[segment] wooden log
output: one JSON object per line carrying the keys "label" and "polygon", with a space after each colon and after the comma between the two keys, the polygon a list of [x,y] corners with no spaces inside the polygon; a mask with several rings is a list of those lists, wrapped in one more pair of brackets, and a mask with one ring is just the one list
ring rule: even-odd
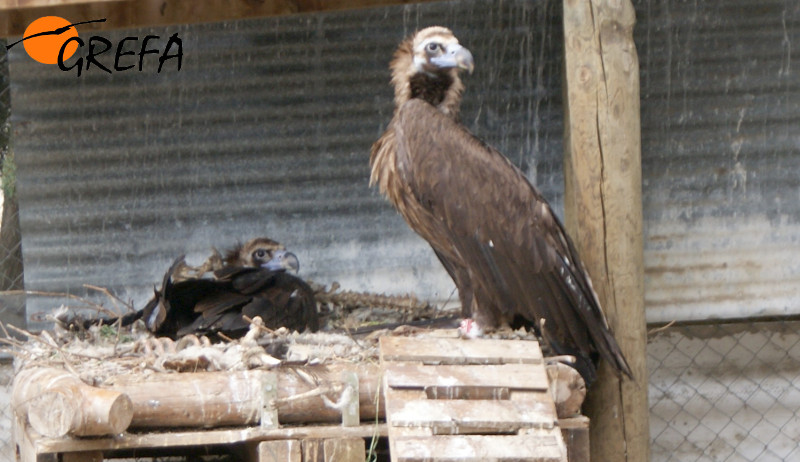
{"label": "wooden log", "polygon": [[551,364],[546,364],[546,369],[550,386],[548,386],[556,406],[556,412],[559,418],[566,418],[576,416],[580,414],[582,405],[585,399],[586,393],[585,382],[576,369],[565,364],[556,362]]}
{"label": "wooden log", "polygon": [[133,406],[129,397],[120,392],[93,387],[85,384],[78,378],[60,369],[44,368],[31,368],[20,372],[15,378],[12,395],[12,407],[19,416],[27,419],[33,429],[44,436],[59,437],[68,435],[91,436],[118,434],[128,428],[133,416]]}
{"label": "wooden log", "polygon": [[[262,414],[264,374],[271,373],[277,376],[278,399],[277,408],[280,423],[308,423],[341,422],[342,416],[341,411],[326,406],[317,390],[318,383],[322,388],[342,383],[342,374],[347,371],[358,375],[358,395],[359,413],[362,420],[374,420],[376,412],[375,394],[379,388],[380,370],[378,364],[360,363],[338,363],[329,365],[277,368],[268,372],[258,370],[223,373],[209,372],[118,376],[107,381],[104,386],[130,396],[133,404],[133,419],[131,426],[135,428],[178,427],[213,427],[229,425],[257,425]],[[337,402],[340,397],[340,392],[328,392],[329,401]],[[382,405],[377,411],[383,417]]]}
{"label": "wooden log", "polygon": [[[133,413],[132,428],[182,427],[212,427],[230,425],[256,425],[263,414],[264,394],[260,388],[266,382],[263,375],[268,372],[255,370],[226,373],[213,372],[169,374],[132,375],[118,376],[108,380],[103,386],[128,395],[132,401]],[[278,402],[277,409],[279,423],[328,423],[341,422],[341,411],[325,406],[320,394],[314,394],[315,382],[323,385],[342,383],[345,374],[355,374],[358,378],[358,413],[362,422],[373,421],[376,415],[375,394],[379,389],[381,373],[380,365],[367,363],[337,363],[329,365],[276,368],[269,372],[277,376]],[[384,417],[384,400],[382,396],[377,412],[380,418]],[[338,402],[341,395],[335,393],[328,393],[329,401]],[[557,408],[561,399],[570,399],[565,394],[555,396]],[[539,380],[528,385],[540,387]],[[580,407],[580,402],[571,405]]]}
{"label": "wooden log", "polygon": [[633,372],[636,381],[624,379],[620,382],[605,363],[600,368],[597,382],[589,393],[585,408],[592,421],[592,460],[647,462],[649,455],[649,434],[647,398],[646,335],[644,312],[639,95],[639,77],[638,58],[632,36],[635,14],[630,0],[564,0],[565,74],[565,223],[592,278],[602,306],[617,340]]}

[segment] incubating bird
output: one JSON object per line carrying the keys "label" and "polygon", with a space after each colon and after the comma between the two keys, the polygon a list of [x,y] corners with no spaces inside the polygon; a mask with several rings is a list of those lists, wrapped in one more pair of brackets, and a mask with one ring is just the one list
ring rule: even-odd
{"label": "incubating bird", "polygon": [[597,355],[608,361],[617,374],[631,375],[630,369],[610,331],[589,277],[561,223],[540,193],[507,158],[471,134],[459,121],[459,109],[464,86],[459,76],[460,71],[472,72],[474,64],[470,51],[462,46],[450,30],[443,27],[429,27],[414,34],[400,44],[390,65],[395,107],[393,118],[370,152],[371,185],[377,185],[414,231],[427,240],[458,288],[463,315],[473,319],[461,325],[470,336],[521,322],[537,330],[558,354],[576,356],[575,366],[589,385],[595,380]]}
{"label": "incubating bird", "polygon": [[[209,335],[213,337],[219,334],[237,339],[248,331],[249,325],[245,318],[261,317],[264,326],[275,329],[285,327],[291,330],[318,330],[319,326],[314,293],[310,286],[296,275],[299,265],[297,257],[275,241],[267,238],[256,238],[227,252],[222,265],[213,270],[213,277],[186,277],[184,257],[178,257],[165,274],[160,289],[154,291],[154,296],[143,309],[122,317],[120,322],[124,327],[141,318],[149,330],[157,335],[175,338],[188,334]],[[97,324],[97,320],[90,320],[85,325]],[[117,320],[111,319],[103,321],[109,325]]]}

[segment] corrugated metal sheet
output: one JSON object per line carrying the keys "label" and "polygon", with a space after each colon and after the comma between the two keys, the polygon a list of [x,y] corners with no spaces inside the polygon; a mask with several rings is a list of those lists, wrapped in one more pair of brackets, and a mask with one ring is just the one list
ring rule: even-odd
{"label": "corrugated metal sheet", "polygon": [[778,0],[723,0],[695,2],[645,0],[635,2],[639,21],[635,34],[641,63],[643,177],[646,251],[646,303],[649,321],[744,317],[800,313],[800,71],[796,57],[800,35],[800,2]]}
{"label": "corrugated metal sheet", "polygon": [[[82,283],[103,285],[141,304],[174,255],[185,252],[197,262],[209,247],[262,234],[273,235],[298,251],[306,275],[323,282],[338,280],[347,288],[395,292],[415,291],[423,297],[447,300],[453,287],[429,249],[367,184],[367,153],[392,113],[386,64],[398,40],[414,29],[436,23],[450,26],[475,55],[478,68],[468,83],[463,117],[471,128],[523,167],[560,211],[561,207],[561,74],[560,1],[467,1],[283,18],[105,33],[112,41],[130,35],[179,33],[184,42],[184,68],[179,72],[125,72],[110,76],[92,70],[79,78],[32,62],[18,46],[10,55],[27,288],[83,293]],[[758,0],[694,2],[635,0],[639,21],[635,34],[641,62],[647,320],[660,321],[800,313],[800,141],[795,133],[800,117],[800,78],[793,55],[800,33],[800,6],[790,1]],[[53,303],[37,301],[28,311],[47,309]]]}
{"label": "corrugated metal sheet", "polygon": [[[125,36],[161,35],[160,48],[175,31],[182,38],[184,59],[179,73],[168,60],[161,74],[154,73],[154,58],[143,72],[133,70],[109,75],[92,68],[79,76],[33,62],[20,46],[11,50],[12,97],[27,289],[85,294],[84,283],[107,287],[140,306],[147,298],[172,259],[183,252],[199,263],[212,245],[222,246],[257,235],[269,235],[289,245],[301,257],[301,273],[322,283],[337,280],[346,288],[400,293],[409,291],[438,300],[451,298],[452,284],[425,243],[411,232],[389,204],[368,188],[368,153],[392,114],[392,98],[387,65],[399,40],[415,29],[439,23],[450,26],[475,55],[477,70],[469,77],[463,119],[477,133],[521,165],[560,209],[563,180],[561,174],[561,68],[559,2],[502,1],[486,2],[481,0],[255,20],[102,33],[115,44]],[[29,300],[29,314],[52,308],[53,300]]]}

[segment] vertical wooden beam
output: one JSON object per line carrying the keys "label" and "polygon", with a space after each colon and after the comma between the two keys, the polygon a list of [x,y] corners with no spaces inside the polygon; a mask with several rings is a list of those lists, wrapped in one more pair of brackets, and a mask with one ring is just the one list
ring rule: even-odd
{"label": "vertical wooden beam", "polygon": [[641,179],[638,58],[632,36],[635,14],[630,0],[564,0],[565,76],[565,223],[593,279],[594,285],[615,336],[633,371],[635,381],[617,379],[606,364],[601,366],[598,380],[589,391],[585,408],[591,420],[591,460],[642,462],[649,459],[649,434],[647,398],[646,341],[643,288]]}

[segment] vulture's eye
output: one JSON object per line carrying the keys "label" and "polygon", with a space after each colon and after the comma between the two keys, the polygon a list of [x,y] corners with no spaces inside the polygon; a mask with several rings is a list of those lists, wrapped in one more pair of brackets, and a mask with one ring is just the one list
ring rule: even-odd
{"label": "vulture's eye", "polygon": [[435,42],[430,42],[432,43],[427,44],[426,49],[430,52],[436,52],[439,48],[440,50],[441,45]]}
{"label": "vulture's eye", "polygon": [[264,249],[259,249],[254,252],[254,256],[257,258],[264,258],[266,255],[267,257],[267,251]]}

